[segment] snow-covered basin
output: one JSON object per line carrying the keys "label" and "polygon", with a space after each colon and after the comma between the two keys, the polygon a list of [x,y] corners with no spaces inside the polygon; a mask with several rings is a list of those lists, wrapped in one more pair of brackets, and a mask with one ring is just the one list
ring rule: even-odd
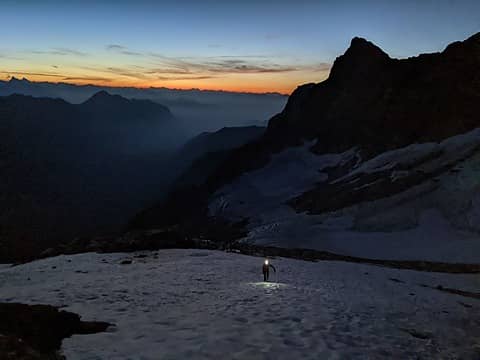
{"label": "snow-covered basin", "polygon": [[[341,262],[310,262],[288,259],[271,259],[277,270],[269,283],[260,282],[262,258],[212,251],[188,250],[165,250],[157,253],[145,252],[146,258],[135,258],[133,254],[84,254],[51,258],[0,270],[0,301],[50,304],[60,306],[81,315],[84,320],[100,320],[117,324],[107,332],[90,335],[76,335],[63,341],[63,353],[70,359],[271,359],[419,358],[478,358],[480,351],[480,301],[420,286],[420,284],[480,292],[480,275],[460,275],[417,272]],[[134,259],[128,266],[119,264],[124,259]]]}
{"label": "snow-covered basin", "polygon": [[[248,241],[262,245],[308,248],[353,256],[382,259],[475,263],[480,263],[480,156],[478,150],[474,157],[470,153],[480,145],[480,128],[455,136],[438,143],[413,144],[399,149],[388,151],[362,163],[359,154],[353,148],[343,153],[316,155],[309,151],[312,143],[286,149],[272,156],[270,162],[261,168],[244,174],[218,190],[210,199],[209,210],[212,215],[224,217],[232,221],[248,219]],[[344,181],[361,173],[376,173],[399,166],[426,173],[432,173],[455,161],[459,162],[454,172],[446,171],[430,180],[399,193],[374,201],[362,202],[346,208],[318,215],[297,212],[287,204],[289,200],[328,181],[327,169],[341,166],[355,159],[358,166],[349,173],[333,182]],[[391,174],[396,178],[404,176],[407,171]],[[469,155],[465,161],[459,161]]]}

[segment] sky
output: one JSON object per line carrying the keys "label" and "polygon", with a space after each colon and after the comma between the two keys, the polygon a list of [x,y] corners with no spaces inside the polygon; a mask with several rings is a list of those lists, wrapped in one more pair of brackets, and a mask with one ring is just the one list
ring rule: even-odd
{"label": "sky", "polygon": [[392,57],[404,58],[422,53],[440,51],[449,43],[466,38],[480,30],[480,1],[476,0],[344,0],[291,1],[283,0],[253,0],[233,1],[225,0],[127,1],[123,0],[85,1],[22,1],[0,0],[0,79],[7,80],[13,76],[30,80],[116,86],[188,88],[257,92],[279,92],[287,94],[303,83],[322,81],[327,77],[333,61],[346,50],[353,36],[365,37],[378,45]]}

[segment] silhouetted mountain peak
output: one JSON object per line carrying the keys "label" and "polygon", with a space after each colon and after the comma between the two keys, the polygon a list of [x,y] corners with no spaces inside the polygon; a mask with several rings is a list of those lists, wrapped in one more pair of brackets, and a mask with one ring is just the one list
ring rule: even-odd
{"label": "silhouetted mountain peak", "polygon": [[84,104],[95,104],[110,105],[114,105],[123,104],[129,102],[129,100],[118,95],[113,95],[103,90],[102,90],[93,95],[89,99],[84,102]]}
{"label": "silhouetted mountain peak", "polygon": [[107,98],[111,96],[107,91],[103,90],[99,91],[92,96],[92,98]]}
{"label": "silhouetted mountain peak", "polygon": [[363,38],[359,37],[354,37],[351,41],[350,47],[347,50],[345,54],[350,56],[357,55],[362,54],[360,55],[376,56],[384,58],[389,56],[377,46],[371,42]]}
{"label": "silhouetted mountain peak", "polygon": [[339,60],[341,60],[346,63],[353,64],[371,63],[377,61],[385,61],[391,58],[381,49],[377,46],[371,42],[363,38],[358,37],[354,37],[351,41],[350,46],[344,54],[338,58],[334,65],[335,66]]}
{"label": "silhouetted mountain peak", "polygon": [[476,34],[464,41],[453,43],[442,53],[426,54],[406,59],[392,59],[377,46],[362,38],[354,38],[347,51],[336,59],[328,79],[320,83],[300,86],[292,93],[284,110],[270,119],[266,133],[257,141],[235,151],[209,179],[208,187],[214,190],[247,171],[261,167],[268,161],[271,155],[287,147],[299,145],[306,139],[318,140],[312,150],[318,153],[338,153],[353,148],[361,148],[369,157],[383,151],[421,142],[438,141],[480,127],[478,116],[480,109],[479,101],[480,83],[475,75],[480,67],[480,34]]}
{"label": "silhouetted mountain peak", "polygon": [[14,76],[13,75],[9,81],[9,83],[15,84],[16,83],[20,83],[27,84],[31,82],[26,78],[24,77],[20,79],[21,78],[17,78]]}
{"label": "silhouetted mountain peak", "polygon": [[144,118],[150,118],[158,116],[164,116],[164,120],[173,118],[169,109],[163,105],[148,100],[138,99],[128,99],[119,95],[113,95],[103,90],[96,93],[83,103],[79,105],[85,110],[91,113],[101,114],[106,112],[111,113],[113,112],[120,116],[120,118],[125,118],[126,115]]}
{"label": "silhouetted mountain peak", "polygon": [[380,68],[384,66],[391,59],[386,53],[373,43],[363,38],[355,37],[351,40],[351,44],[345,53],[337,58],[334,63],[331,70],[330,77],[333,81],[346,81],[350,83],[356,80],[361,82],[365,81],[371,76],[378,72]]}

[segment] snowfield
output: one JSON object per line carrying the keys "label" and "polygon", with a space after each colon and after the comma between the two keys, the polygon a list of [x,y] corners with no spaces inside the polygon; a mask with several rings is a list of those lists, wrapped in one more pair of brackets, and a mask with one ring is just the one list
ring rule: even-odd
{"label": "snowfield", "polygon": [[[309,248],[354,256],[383,259],[476,263],[480,262],[480,136],[480,128],[464,134],[454,136],[438,143],[413,144],[403,148],[387,151],[363,163],[355,148],[340,154],[315,155],[308,150],[313,143],[290,148],[273,155],[269,163],[260,169],[246,173],[219,189],[210,199],[209,210],[211,215],[224,217],[232,221],[249,219],[247,240],[256,244],[283,247]],[[393,181],[414,173],[439,174],[404,191],[373,201],[366,201],[334,211],[316,215],[298,213],[286,202],[318,185],[344,181],[356,182],[358,174],[374,174],[396,167],[410,170],[393,171],[390,176]],[[356,164],[342,177],[329,179],[328,169],[340,167],[352,161]],[[375,181],[357,188],[369,186],[375,187]],[[450,164],[458,164],[446,170]]]}
{"label": "snowfield", "polygon": [[[261,283],[261,258],[216,251],[184,250],[167,250],[132,254],[84,254],[51,258],[0,270],[0,301],[58,305],[81,315],[83,320],[100,320],[116,324],[108,332],[90,335],[76,335],[63,341],[63,351],[68,359],[287,359],[370,359],[392,358],[415,359],[478,359],[480,355],[480,300],[452,294],[421,286],[426,285],[480,292],[480,275],[456,275],[399,270],[344,262],[309,262],[287,259],[271,259],[277,270],[269,283]],[[119,264],[126,259],[134,260],[131,264]]]}

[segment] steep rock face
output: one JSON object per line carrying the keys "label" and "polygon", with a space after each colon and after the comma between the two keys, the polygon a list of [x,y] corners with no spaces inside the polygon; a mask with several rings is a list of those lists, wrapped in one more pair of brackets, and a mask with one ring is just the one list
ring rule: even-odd
{"label": "steep rock face", "polygon": [[210,181],[210,187],[215,188],[230,181],[243,172],[264,166],[271,154],[291,145],[299,145],[303,139],[317,140],[313,148],[316,153],[329,153],[343,151],[354,146],[361,147],[368,156],[416,142],[437,141],[473,129],[479,125],[480,93],[480,33],[464,41],[451,44],[441,53],[427,54],[400,60],[391,58],[380,49],[364,39],[354,38],[349,49],[335,61],[328,79],[322,83],[299,86],[290,97],[284,110],[270,120],[266,133],[259,141],[247,145],[231,155]]}
{"label": "steep rock face", "polygon": [[478,102],[480,95],[480,75],[478,71],[480,64],[480,33],[462,42],[452,44],[441,53],[424,55],[402,60],[391,59],[377,47],[366,40],[355,38],[346,53],[335,61],[330,77],[322,83],[299,88],[292,96],[283,112],[271,120],[266,136],[275,136],[276,132],[286,133],[295,128],[304,138],[315,138],[319,141],[315,149],[320,152],[342,150],[355,146],[361,146],[369,148],[376,152],[413,143],[441,139],[470,130],[478,125],[477,115],[480,106]]}

